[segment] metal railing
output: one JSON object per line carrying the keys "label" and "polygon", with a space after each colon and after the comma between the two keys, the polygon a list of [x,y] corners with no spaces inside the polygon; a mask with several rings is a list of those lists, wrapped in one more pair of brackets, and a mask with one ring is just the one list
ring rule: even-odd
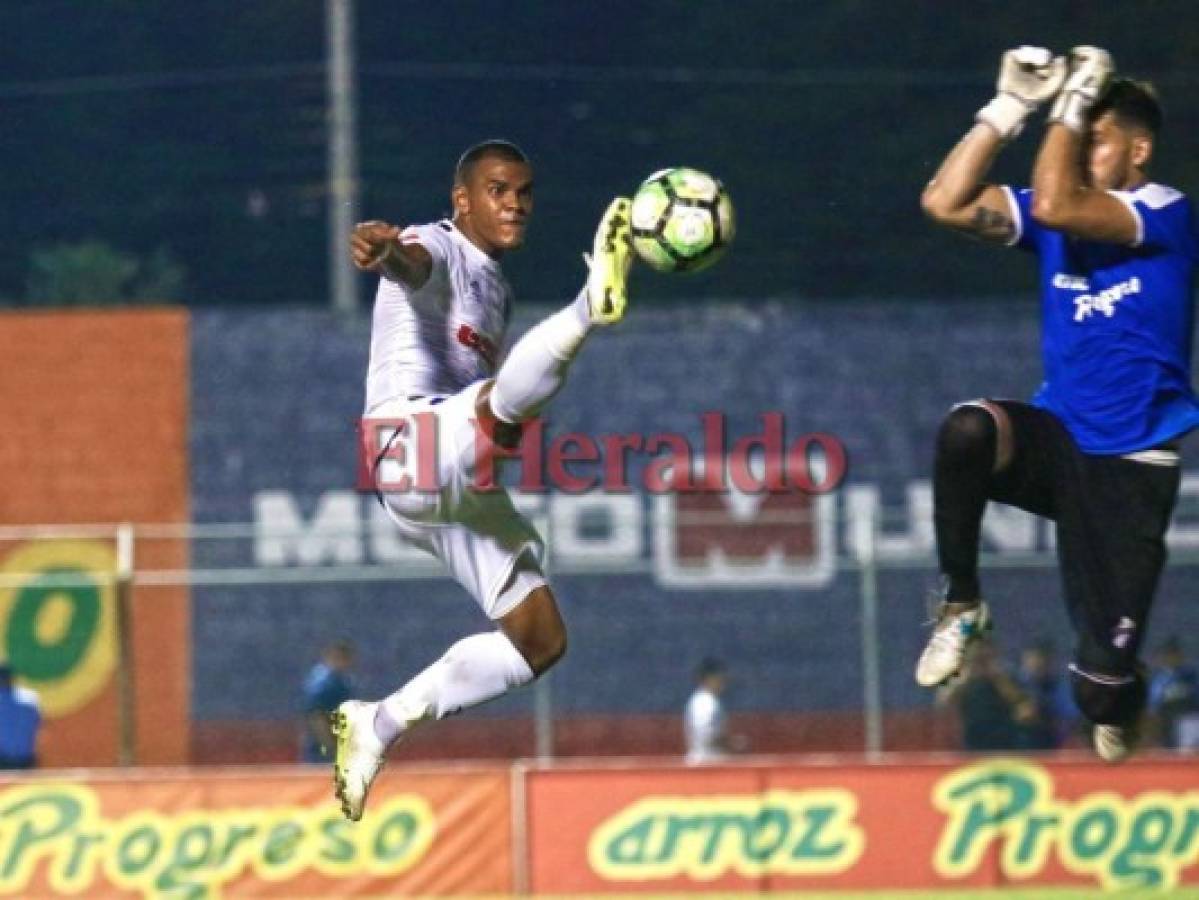
{"label": "metal railing", "polygon": [[[133,593],[140,588],[309,584],[351,582],[380,582],[445,577],[439,563],[414,551],[400,563],[257,565],[188,565],[163,568],[138,565],[139,550],[155,542],[175,542],[187,547],[186,558],[194,558],[196,549],[206,543],[296,539],[294,530],[272,531],[254,523],[85,524],[81,525],[0,526],[0,561],[11,546],[32,542],[84,540],[112,542],[115,564],[111,571],[85,573],[0,571],[0,590],[21,588],[36,577],[39,587],[72,587],[102,584],[113,589],[116,600],[117,683],[121,764],[134,765],[137,729],[132,641]],[[883,548],[884,524],[911,523],[910,511],[878,510],[870,514],[867,522],[850,522],[841,538],[850,547],[836,551],[832,562],[835,575],[855,574],[859,601],[864,751],[873,755],[883,751],[883,671],[879,576],[883,570],[933,570],[936,562],[928,551],[905,553]],[[554,554],[554,534],[546,519],[538,523],[547,540],[549,570],[560,575],[651,574],[655,568],[652,559],[623,560],[611,567],[596,559]],[[554,705],[550,678],[536,681],[533,702],[536,753],[545,758],[553,755]],[[984,568],[1046,569],[1057,563],[1050,547],[1023,551],[1009,548],[1005,553],[984,552],[980,560]],[[1199,565],[1199,551],[1187,540],[1173,550],[1171,564],[1177,566]],[[776,524],[811,527],[816,510],[787,512]],[[688,514],[685,524],[709,524],[703,514]],[[317,537],[334,540],[343,534],[325,528]],[[657,526],[652,515],[636,524],[652,531]]]}

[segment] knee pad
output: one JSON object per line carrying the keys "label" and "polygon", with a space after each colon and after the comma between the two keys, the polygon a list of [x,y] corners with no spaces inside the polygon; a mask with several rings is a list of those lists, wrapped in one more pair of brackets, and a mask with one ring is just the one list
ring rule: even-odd
{"label": "knee pad", "polygon": [[1144,679],[1140,672],[1124,676],[1110,676],[1086,671],[1073,664],[1069,667],[1073,697],[1082,714],[1096,724],[1123,725],[1133,722],[1138,718],[1145,705],[1147,692]]}
{"label": "knee pad", "polygon": [[942,423],[937,436],[937,449],[939,454],[958,459],[979,456],[990,466],[994,460],[997,446],[998,432],[994,417],[987,409],[975,403],[965,403],[954,407]]}

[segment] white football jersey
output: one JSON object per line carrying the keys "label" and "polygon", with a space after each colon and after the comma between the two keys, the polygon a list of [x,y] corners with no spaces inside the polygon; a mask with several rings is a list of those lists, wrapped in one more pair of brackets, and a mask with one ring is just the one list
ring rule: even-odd
{"label": "white football jersey", "polygon": [[701,687],[696,690],[688,700],[684,709],[684,735],[687,761],[698,762],[720,759],[726,755],[723,744],[726,727],[726,716],[721,699],[711,691]]}
{"label": "white football jersey", "polygon": [[449,395],[495,373],[511,313],[513,293],[497,261],[485,254],[447,220],[406,228],[399,239],[405,243],[420,242],[432,257],[432,271],[426,284],[416,291],[381,277],[373,310],[370,358],[366,380],[366,414],[394,398],[422,395]]}

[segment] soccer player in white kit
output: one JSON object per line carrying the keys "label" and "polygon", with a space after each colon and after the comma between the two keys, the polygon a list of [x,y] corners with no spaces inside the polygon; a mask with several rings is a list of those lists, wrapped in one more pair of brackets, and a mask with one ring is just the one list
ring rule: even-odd
{"label": "soccer player in white kit", "polygon": [[[627,301],[626,280],[632,256],[628,198],[614,198],[598,225],[586,285],[574,302],[527,331],[496,370],[512,305],[512,291],[499,266],[503,253],[521,247],[533,202],[532,167],[522,150],[507,141],[486,141],[468,149],[457,164],[452,191],[453,220],[402,228],[378,220],[357,225],[349,243],[356,266],[381,275],[374,311],[365,408],[366,427],[373,421],[433,421],[435,428],[401,429],[382,450],[372,469],[382,502],[405,539],[438,557],[453,577],[469,591],[497,628],[459,640],[439,659],[381,702],[344,702],[330,717],[337,742],[334,765],[335,792],[348,819],[358,820],[388,747],[418,723],[443,717],[494,698],[533,680],[562,657],[567,635],[555,598],[542,571],[543,545],[534,528],[518,513],[505,490],[476,491],[472,486],[481,442],[511,449],[519,440],[521,423],[536,415],[561,387],[571,363],[593,327],[620,321]],[[435,484],[394,491],[418,459],[430,460],[429,447],[414,446],[432,430],[435,435]]]}

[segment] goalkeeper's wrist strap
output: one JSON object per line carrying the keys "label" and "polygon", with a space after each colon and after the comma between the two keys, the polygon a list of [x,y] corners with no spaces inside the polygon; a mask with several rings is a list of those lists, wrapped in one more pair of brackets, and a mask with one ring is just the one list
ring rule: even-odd
{"label": "goalkeeper's wrist strap", "polygon": [[1057,122],[1080,134],[1085,131],[1087,117],[1094,100],[1076,91],[1062,93],[1056,98],[1049,117],[1049,122]]}
{"label": "goalkeeper's wrist strap", "polygon": [[1025,120],[1031,111],[1026,104],[1013,95],[1001,92],[977,112],[976,121],[986,124],[993,128],[1003,140],[1010,141],[1020,134]]}

